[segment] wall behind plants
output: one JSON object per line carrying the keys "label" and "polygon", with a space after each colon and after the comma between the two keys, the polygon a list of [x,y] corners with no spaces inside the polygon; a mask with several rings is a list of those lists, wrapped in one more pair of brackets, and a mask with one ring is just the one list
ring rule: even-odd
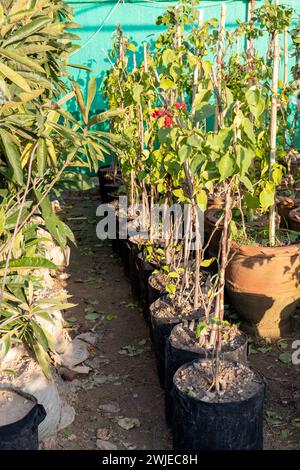
{"label": "wall behind plants", "polygon": [[[170,5],[174,5],[178,2],[171,1],[145,0],[136,1],[132,0],[80,0],[68,0],[67,3],[73,8],[76,22],[82,27],[74,32],[80,36],[80,49],[71,55],[70,63],[86,65],[92,68],[99,86],[102,82],[105,72],[110,66],[109,62],[103,50],[107,52],[110,50],[116,25],[120,24],[124,31],[137,46],[140,54],[142,50],[141,45],[143,41],[152,42],[163,28],[156,26],[155,22],[157,17]],[[248,0],[225,0],[227,8],[226,28],[233,28],[237,26],[236,19],[247,20]],[[218,0],[201,1],[200,7],[204,12],[204,19],[219,17],[222,2]],[[89,78],[90,72],[72,69],[72,76],[84,87]],[[285,4],[294,8],[300,16],[300,0],[280,0]],[[102,96],[98,93],[96,105],[99,110],[104,107]],[[266,48],[265,40],[256,41],[255,46],[261,50]],[[256,7],[260,7],[264,0],[256,0]],[[292,66],[292,59],[289,64]],[[244,47],[241,42],[240,47]]]}

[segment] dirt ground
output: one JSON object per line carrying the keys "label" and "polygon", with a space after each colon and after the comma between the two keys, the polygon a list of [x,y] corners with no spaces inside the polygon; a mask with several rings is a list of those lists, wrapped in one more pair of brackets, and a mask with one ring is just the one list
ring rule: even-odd
{"label": "dirt ground", "polygon": [[[141,310],[132,297],[130,284],[125,276],[121,262],[113,252],[109,241],[102,242],[97,239],[95,227],[99,219],[95,216],[99,198],[96,191],[65,196],[63,208],[63,216],[71,226],[76,236],[77,246],[72,248],[70,265],[67,271],[70,275],[66,286],[77,306],[65,312],[65,317],[69,322],[71,336],[91,330],[97,333],[98,338],[93,356],[85,363],[93,368],[88,377],[76,378],[78,389],[74,405],[76,412],[75,422],[59,434],[57,449],[123,449],[172,450],[172,439],[164,420],[164,394],[159,385],[154,356],[149,339],[149,331],[144,321]],[[265,375],[268,387],[264,433],[265,449],[300,449],[300,366],[291,364],[291,344],[293,339],[300,339],[299,314],[296,319],[291,338],[270,344],[263,341],[251,345],[250,363]]]}

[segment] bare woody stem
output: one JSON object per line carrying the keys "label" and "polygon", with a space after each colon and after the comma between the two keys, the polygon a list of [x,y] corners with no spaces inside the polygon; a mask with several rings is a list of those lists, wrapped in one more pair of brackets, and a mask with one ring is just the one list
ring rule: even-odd
{"label": "bare woody stem", "polygon": [[[272,181],[272,175],[273,167],[276,162],[276,158],[277,144],[276,140],[277,136],[277,110],[278,90],[279,68],[279,38],[278,31],[274,31],[272,39],[273,39],[273,67],[272,90],[271,115],[270,126],[270,153],[269,176],[269,180]],[[275,211],[275,200],[270,208],[269,217],[269,246],[275,246]],[[275,0],[275,5],[278,6],[278,2],[279,1]]]}
{"label": "bare woody stem", "polygon": [[[194,72],[193,80],[192,101],[192,114],[193,118],[195,115],[195,99],[198,92],[198,84],[200,72],[200,68],[201,64],[200,65],[200,60],[198,60],[195,67]],[[199,32],[203,22],[203,10],[199,10],[198,17],[198,30]],[[196,121],[196,127],[198,127],[198,123]],[[197,53],[198,55],[198,50]]]}
{"label": "bare woody stem", "polygon": [[[221,87],[222,81],[222,75],[223,55],[223,51],[225,39],[226,10],[226,6],[225,3],[222,3],[221,12],[220,24],[219,37],[218,47],[217,64],[216,85],[218,92],[218,96],[221,97],[222,95]],[[219,128],[223,126],[223,116],[222,101],[217,99],[217,103],[215,111],[215,116],[214,129],[216,133]]]}

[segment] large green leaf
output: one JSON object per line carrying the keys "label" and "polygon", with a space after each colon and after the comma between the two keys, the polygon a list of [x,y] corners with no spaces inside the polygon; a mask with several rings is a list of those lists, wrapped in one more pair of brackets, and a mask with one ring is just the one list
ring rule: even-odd
{"label": "large green leaf", "polygon": [[41,347],[36,339],[31,337],[28,341],[28,342],[30,346],[33,350],[40,365],[46,377],[50,380],[51,378],[51,373],[49,365],[50,363],[50,359],[48,353],[46,353],[42,347]]}
{"label": "large green leaf", "polygon": [[224,180],[229,177],[233,175],[235,166],[235,162],[232,156],[228,153],[224,154],[226,155],[223,155],[219,162],[217,166],[218,166],[219,172],[220,172],[221,180]]}
{"label": "large green leaf", "polygon": [[14,33],[9,35],[9,37],[5,42],[4,40],[3,47],[9,46],[7,45],[20,41],[25,38],[32,35],[43,28],[49,23],[52,21],[51,17],[44,16],[40,16],[40,17],[33,20],[29,23],[21,27],[15,32]]}
{"label": "large green leaf", "polygon": [[40,66],[36,60],[29,59],[26,55],[22,55],[15,52],[15,50],[10,49],[6,49],[0,48],[0,55],[1,55],[8,58],[13,60],[21,64],[26,66],[31,69],[44,74],[45,72],[41,65]]}
{"label": "large green leaf", "polygon": [[33,320],[31,320],[31,326],[35,336],[40,345],[41,345],[46,352],[47,352],[49,348],[47,339],[45,334],[43,330],[39,324]]}
{"label": "large green leaf", "polygon": [[[45,258],[37,257],[31,258],[23,258],[12,260],[9,263],[8,268],[8,272],[19,271],[31,269],[57,269],[57,266],[52,262]],[[3,275],[5,268],[5,261],[0,264],[0,275]]]}
{"label": "large green leaf", "polygon": [[161,88],[166,91],[173,88],[176,88],[176,83],[170,79],[166,77],[164,77],[160,82],[160,88]]}
{"label": "large green leaf", "polygon": [[264,188],[261,192],[259,196],[259,200],[263,210],[266,211],[269,207],[273,205],[275,201],[275,186],[272,182],[267,182]]}
{"label": "large green leaf", "polygon": [[251,148],[239,146],[238,144],[237,149],[237,157],[236,161],[238,166],[240,170],[240,174],[243,176],[247,173],[252,161],[255,157],[255,153],[254,152]]}
{"label": "large green leaf", "polygon": [[21,165],[21,159],[19,150],[12,137],[8,132],[3,129],[0,129],[0,135],[8,162],[13,174],[13,180],[19,184],[19,185],[23,185],[23,173]]}
{"label": "large green leaf", "polygon": [[119,116],[119,117],[123,115],[125,111],[124,110],[120,108],[115,108],[117,109],[111,109],[109,110],[94,116],[91,118],[87,125],[88,128],[92,126],[100,123],[106,121],[106,120],[114,117]]}
{"label": "large green leaf", "polygon": [[36,151],[37,159],[37,166],[38,174],[41,178],[44,177],[47,159],[47,149],[46,140],[43,138],[39,138],[37,146],[37,153]]}
{"label": "large green leaf", "polygon": [[4,64],[0,62],[0,73],[1,73],[12,82],[22,89],[27,92],[31,92],[31,90],[27,82],[20,74],[16,72],[12,69]]}
{"label": "large green leaf", "polygon": [[254,88],[250,88],[246,93],[245,97],[246,97],[247,102],[252,115],[254,116],[256,120],[261,116],[265,109],[265,103],[261,96],[260,91]]}
{"label": "large green leaf", "polygon": [[88,118],[91,106],[94,100],[96,93],[97,85],[94,76],[92,76],[89,81],[88,86],[87,96],[86,107],[86,112],[85,116],[86,122],[88,122]]}

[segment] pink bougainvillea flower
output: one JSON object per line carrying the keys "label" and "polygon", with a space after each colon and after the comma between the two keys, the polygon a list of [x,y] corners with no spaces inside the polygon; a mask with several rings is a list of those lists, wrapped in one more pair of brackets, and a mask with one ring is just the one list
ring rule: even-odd
{"label": "pink bougainvillea flower", "polygon": [[158,108],[151,116],[154,118],[156,118],[164,116],[164,110],[162,108]]}
{"label": "pink bougainvillea flower", "polygon": [[173,122],[172,118],[170,116],[166,116],[164,122],[164,128],[168,128],[172,126]]}
{"label": "pink bougainvillea flower", "polygon": [[178,110],[179,109],[187,110],[187,106],[186,103],[185,103],[181,101],[177,102],[176,101],[175,106]]}

